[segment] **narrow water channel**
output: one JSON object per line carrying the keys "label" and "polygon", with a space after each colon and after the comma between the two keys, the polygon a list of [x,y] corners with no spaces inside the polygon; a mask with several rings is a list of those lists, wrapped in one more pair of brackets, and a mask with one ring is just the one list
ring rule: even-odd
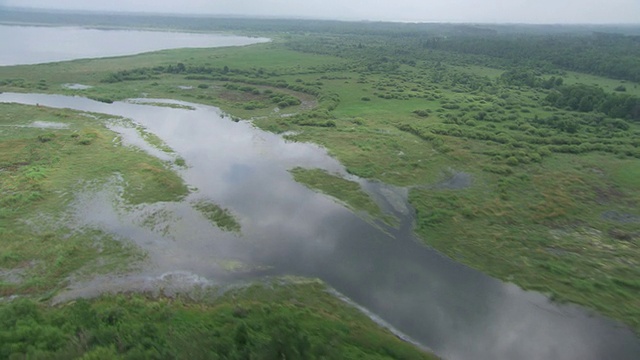
{"label": "narrow water channel", "polygon": [[[188,168],[180,170],[186,182],[196,189],[184,202],[155,204],[126,210],[109,205],[115,190],[80,195],[76,204],[77,221],[105,229],[129,239],[149,253],[150,265],[141,270],[140,277],[182,276],[187,281],[222,284],[277,275],[290,275],[319,278],[356,303],[441,356],[450,359],[637,359],[640,353],[640,341],[635,334],[620,324],[573,305],[552,304],[543,294],[524,291],[511,284],[506,284],[455,262],[420,244],[411,231],[412,213],[398,208],[399,198],[406,207],[403,191],[377,183],[365,183],[367,188],[402,220],[397,228],[367,222],[327,197],[316,193],[295,182],[288,170],[297,166],[322,168],[344,174],[344,168],[322,149],[314,145],[287,142],[282,137],[255,129],[249,122],[233,122],[214,107],[190,104],[195,110],[177,109],[122,102],[106,104],[82,98],[52,95],[0,93],[0,102],[12,102],[111,114],[129,118],[160,137],[186,161]],[[216,229],[189,205],[197,199],[208,199],[233,211],[240,220],[243,232],[239,235]],[[162,210],[165,224],[155,229],[143,226],[139,219]],[[107,289],[109,280],[101,279],[74,289],[79,296],[91,288]],[[224,261],[241,262],[253,270],[233,273],[225,270]]]}

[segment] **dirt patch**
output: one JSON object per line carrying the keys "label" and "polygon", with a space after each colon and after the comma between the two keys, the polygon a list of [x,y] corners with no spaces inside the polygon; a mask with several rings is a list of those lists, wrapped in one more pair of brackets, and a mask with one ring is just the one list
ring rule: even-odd
{"label": "dirt patch", "polygon": [[24,269],[0,269],[0,282],[4,282],[10,284],[18,284],[22,283],[24,274]]}
{"label": "dirt patch", "polygon": [[306,98],[300,97],[301,102],[300,109],[301,110],[309,110],[314,108],[317,107],[317,102],[313,97],[309,96]]}
{"label": "dirt patch", "polygon": [[84,90],[92,88],[93,86],[86,85],[80,84],[74,83],[76,84],[63,84],[62,87],[66,89],[75,90]]}

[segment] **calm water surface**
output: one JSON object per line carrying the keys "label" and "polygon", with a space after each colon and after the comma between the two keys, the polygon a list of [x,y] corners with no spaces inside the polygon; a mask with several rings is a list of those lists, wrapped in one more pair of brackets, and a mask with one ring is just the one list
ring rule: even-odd
{"label": "calm water surface", "polygon": [[[325,196],[313,192],[294,182],[288,170],[296,166],[317,167],[344,174],[344,168],[321,148],[309,144],[289,143],[279,136],[259,131],[246,122],[233,123],[216,108],[196,105],[192,111],[124,103],[105,104],[77,97],[0,93],[0,102],[15,102],[60,107],[125,116],[146,127],[166,141],[190,166],[180,171],[187,183],[197,189],[183,202],[128,207],[117,204],[119,180],[114,176],[113,186],[97,191],[80,191],[72,209],[72,222],[104,229],[136,243],[149,253],[149,263],[138,273],[120,278],[100,278],[70,287],[68,296],[87,296],[120,288],[144,288],[151,281],[173,278],[186,284],[225,284],[277,275],[293,275],[318,277],[355,302],[441,356],[454,359],[640,359],[640,342],[634,334],[620,324],[577,307],[551,304],[545,296],[503,283],[454,262],[419,244],[412,233],[412,213],[406,205],[406,190],[357,179],[386,209],[401,220],[397,229],[367,222]],[[5,39],[0,57],[0,65],[35,63],[78,58],[123,55],[168,48],[244,45],[267,40],[227,36],[135,31],[106,31],[75,28],[0,27],[0,38]],[[241,221],[242,235],[235,235],[215,228],[193,209],[191,203],[203,199],[231,208]],[[154,155],[166,159],[173,156],[144,146],[134,130],[114,123],[112,129],[120,133],[125,143],[141,146]],[[229,272],[229,261],[246,266],[245,271]]]}
{"label": "calm water surface", "polygon": [[[105,104],[78,97],[0,93],[0,101],[61,107],[125,116],[143,125],[166,141],[190,166],[180,171],[187,183],[198,189],[183,202],[146,205],[126,210],[114,205],[110,198],[117,195],[114,189],[78,195],[75,221],[102,228],[129,239],[149,252],[150,264],[135,278],[115,280],[101,279],[69,289],[79,296],[94,287],[106,290],[129,280],[134,284],[142,278],[158,278],[171,274],[187,281],[218,284],[284,274],[317,277],[412,338],[446,358],[455,359],[639,359],[640,342],[633,333],[621,325],[575,306],[553,304],[543,295],[503,283],[450,260],[419,244],[411,232],[412,214],[397,204],[407,205],[404,190],[359,180],[386,208],[402,220],[397,229],[367,222],[325,196],[310,191],[293,180],[288,170],[296,166],[317,167],[344,174],[344,168],[322,149],[313,145],[287,142],[279,136],[255,129],[247,122],[236,123],[224,117],[217,108],[195,105],[195,110],[170,109],[122,102]],[[210,225],[189,203],[199,199],[208,199],[232,210],[241,220],[242,236],[226,233]],[[222,264],[230,260],[259,268],[244,272],[229,273]],[[144,220],[161,211],[163,220],[158,226],[143,226]]]}
{"label": "calm water surface", "polygon": [[8,26],[0,25],[0,39],[2,39],[2,49],[0,53],[0,65],[32,64],[86,58],[128,55],[165,49],[178,48],[240,46],[269,41],[264,38],[253,38],[229,35],[185,33],[156,31],[118,30],[102,30],[71,27],[52,27]]}

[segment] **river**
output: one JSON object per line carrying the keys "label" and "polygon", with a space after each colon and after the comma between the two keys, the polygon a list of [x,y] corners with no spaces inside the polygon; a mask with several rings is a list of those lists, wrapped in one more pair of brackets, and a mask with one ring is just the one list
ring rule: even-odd
{"label": "river", "polygon": [[[119,278],[105,277],[71,287],[68,293],[77,296],[89,295],[93,292],[140,285],[170,276],[194,283],[225,284],[282,275],[290,275],[319,278],[360,306],[439,355],[451,359],[636,359],[640,353],[640,340],[627,327],[577,306],[555,304],[542,294],[524,291],[514,285],[504,283],[453,261],[422,245],[412,232],[413,216],[411,211],[398,211],[398,203],[407,206],[405,190],[358,179],[385,208],[401,220],[397,228],[365,221],[339,204],[296,183],[288,170],[296,166],[317,167],[344,174],[344,168],[323,149],[314,145],[288,142],[280,136],[258,130],[248,122],[233,122],[217,108],[192,104],[193,110],[162,107],[122,102],[107,104],[82,98],[53,95],[0,93],[0,101],[41,105],[117,115],[129,118],[160,137],[184,159],[189,167],[179,171],[194,192],[182,202],[125,207],[117,207],[117,186],[92,193],[80,193],[71,210],[75,214],[74,221],[110,231],[132,241],[149,253],[149,264],[138,273]],[[205,198],[230,209],[238,216],[242,227],[241,235],[221,231],[205,220],[189,203]],[[144,218],[162,211],[162,226],[152,228],[144,225]],[[251,270],[230,273],[223,264],[230,260],[247,265]],[[125,140],[136,135],[123,133]]]}

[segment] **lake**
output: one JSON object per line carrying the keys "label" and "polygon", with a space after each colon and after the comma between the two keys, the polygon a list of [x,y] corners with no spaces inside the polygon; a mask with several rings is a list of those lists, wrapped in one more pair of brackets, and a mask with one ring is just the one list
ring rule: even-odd
{"label": "lake", "polygon": [[[171,277],[187,284],[222,285],[286,275],[320,278],[337,291],[399,331],[443,357],[453,359],[636,359],[640,351],[640,342],[634,333],[619,323],[592,313],[578,306],[556,304],[540,293],[524,291],[514,285],[504,283],[453,261],[421,244],[412,233],[413,217],[406,201],[406,190],[352,177],[377,199],[384,209],[399,218],[399,225],[394,227],[365,220],[324,195],[318,194],[295,182],[288,170],[297,166],[317,167],[346,176],[344,168],[323,149],[314,145],[288,142],[280,136],[256,129],[248,122],[234,122],[217,108],[174,101],[170,103],[192,106],[194,110],[161,107],[129,102],[101,103],[83,98],[52,95],[2,93],[0,102],[15,102],[111,114],[129,118],[160,137],[186,161],[188,167],[178,171],[195,191],[182,202],[134,206],[118,206],[119,180],[115,176],[112,185],[98,191],[81,189],[70,210],[74,222],[107,230],[133,242],[149,253],[149,260],[139,272],[119,277],[103,277],[71,286],[63,296],[91,296],[102,291],[141,289]],[[201,199],[210,200],[231,210],[240,219],[242,234],[238,235],[215,228],[191,207],[191,203]],[[126,143],[141,144],[136,134],[114,124],[112,129],[121,133]],[[242,271],[229,271],[228,262],[245,265]],[[144,150],[161,157],[169,155],[141,145]],[[161,213],[154,227],[145,222]]]}
{"label": "lake", "polygon": [[264,38],[253,38],[230,35],[150,31],[116,30],[102,30],[73,27],[48,27],[10,26],[0,25],[0,36],[3,40],[3,48],[0,54],[0,65],[33,64],[85,58],[90,58],[129,55],[145,52],[176,48],[196,48],[234,46],[239,46],[270,41]]}

